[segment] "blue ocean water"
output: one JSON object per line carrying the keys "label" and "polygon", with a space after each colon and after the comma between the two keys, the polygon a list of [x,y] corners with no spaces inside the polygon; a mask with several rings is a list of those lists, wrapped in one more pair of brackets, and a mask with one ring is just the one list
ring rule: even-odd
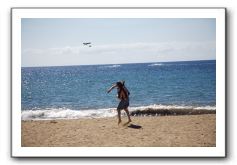
{"label": "blue ocean water", "polygon": [[140,107],[146,107],[153,106],[154,108],[171,107],[183,108],[187,107],[215,109],[216,101],[216,60],[209,60],[207,61],[168,62],[129,64],[73,66],[47,67],[30,67],[22,68],[22,97],[21,101],[22,111],[22,119],[55,118],[71,118],[97,116],[112,116],[116,114],[113,110],[117,107],[118,101],[116,98],[116,89],[108,94],[107,89],[114,83],[120,80],[125,80],[125,84],[130,92],[130,109]]}

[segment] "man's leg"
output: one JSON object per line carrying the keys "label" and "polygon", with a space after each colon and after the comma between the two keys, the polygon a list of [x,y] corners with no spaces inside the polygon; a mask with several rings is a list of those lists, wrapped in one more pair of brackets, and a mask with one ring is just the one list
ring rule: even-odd
{"label": "man's leg", "polygon": [[128,122],[132,122],[131,121],[130,115],[128,109],[129,108],[124,109],[128,117]]}
{"label": "man's leg", "polygon": [[118,124],[122,123],[121,122],[121,110],[117,110],[118,114]]}

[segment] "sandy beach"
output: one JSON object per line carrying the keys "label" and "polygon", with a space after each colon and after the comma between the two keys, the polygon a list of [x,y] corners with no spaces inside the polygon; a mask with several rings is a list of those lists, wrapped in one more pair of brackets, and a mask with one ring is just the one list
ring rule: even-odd
{"label": "sandy beach", "polygon": [[125,117],[122,118],[123,123],[118,126],[117,122],[117,118],[81,119],[73,120],[58,120],[22,121],[22,146],[25,147],[100,147],[215,147],[216,143],[216,114],[203,114],[201,115],[192,115],[170,116],[148,117],[132,117],[132,123],[126,124],[127,118]]}

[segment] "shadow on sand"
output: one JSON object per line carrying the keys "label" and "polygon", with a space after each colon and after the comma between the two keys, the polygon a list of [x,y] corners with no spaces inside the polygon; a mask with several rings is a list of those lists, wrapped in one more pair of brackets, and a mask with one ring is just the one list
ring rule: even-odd
{"label": "shadow on sand", "polygon": [[127,127],[135,129],[141,129],[142,127],[143,126],[132,124],[128,125]]}
{"label": "shadow on sand", "polygon": [[127,122],[122,125],[125,127],[136,129],[141,129],[142,127],[142,126],[134,124],[128,124],[131,122]]}

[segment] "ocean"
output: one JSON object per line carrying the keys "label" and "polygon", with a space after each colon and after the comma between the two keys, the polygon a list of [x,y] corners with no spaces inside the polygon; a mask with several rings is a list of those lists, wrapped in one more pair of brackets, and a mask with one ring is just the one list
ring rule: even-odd
{"label": "ocean", "polygon": [[119,102],[116,97],[117,93],[116,89],[107,94],[107,89],[114,83],[123,79],[126,86],[130,92],[130,104],[129,111],[148,109],[197,109],[216,110],[216,60],[208,60],[204,61],[167,62],[166,62],[127,64],[95,65],[67,66],[49,67],[22,67],[21,72],[22,76],[21,79],[21,116],[22,120],[66,119],[90,118],[111,117],[116,116],[116,108]]}

